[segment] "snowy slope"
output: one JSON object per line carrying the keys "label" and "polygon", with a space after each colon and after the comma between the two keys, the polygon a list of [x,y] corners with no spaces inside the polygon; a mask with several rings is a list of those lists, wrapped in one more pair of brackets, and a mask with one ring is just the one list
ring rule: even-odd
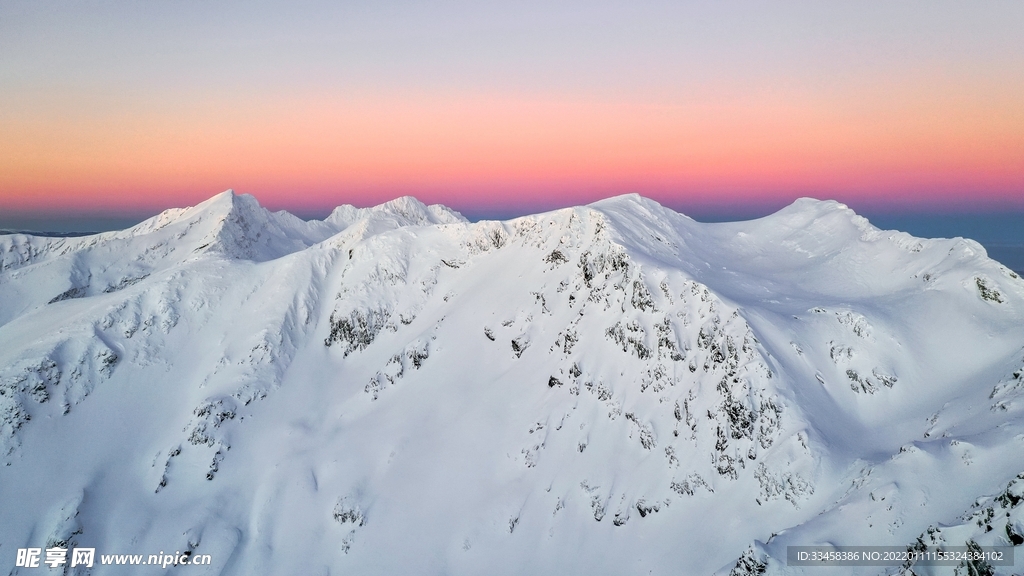
{"label": "snowy slope", "polygon": [[[1024,471],[1024,282],[969,240],[927,240],[877,229],[841,204],[804,199],[770,217],[748,222],[704,225],[635,195],[504,222],[471,223],[447,208],[402,198],[374,208],[339,207],[324,221],[306,222],[229,191],[193,208],[169,211],[126,231],[79,238],[0,237],[0,495],[0,567],[15,573],[15,549],[59,543],[95,547],[101,555],[191,550],[212,556],[213,565],[171,568],[188,574],[417,574],[830,573],[785,566],[789,545],[992,545],[1024,533],[1018,474]],[[95,566],[94,574],[139,573],[139,567]],[[885,567],[835,569],[835,573],[879,574]]]}

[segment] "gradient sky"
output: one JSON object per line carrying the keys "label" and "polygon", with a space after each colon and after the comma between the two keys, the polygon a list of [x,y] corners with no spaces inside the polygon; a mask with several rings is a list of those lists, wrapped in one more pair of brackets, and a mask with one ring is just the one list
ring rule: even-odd
{"label": "gradient sky", "polygon": [[0,216],[30,218],[63,214],[132,215],[196,203],[227,188],[252,193],[265,205],[313,215],[341,203],[372,205],[407,193],[473,214],[517,214],[597,200],[616,193],[638,192],[678,209],[742,212],[780,206],[800,196],[838,199],[859,210],[1024,211],[1024,1],[930,1],[786,2],[525,1],[221,2],[182,0],[0,0]]}

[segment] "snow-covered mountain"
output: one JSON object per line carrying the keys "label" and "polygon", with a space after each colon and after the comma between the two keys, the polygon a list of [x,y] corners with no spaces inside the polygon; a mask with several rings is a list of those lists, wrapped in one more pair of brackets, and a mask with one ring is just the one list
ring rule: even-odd
{"label": "snow-covered mountain", "polygon": [[[841,204],[803,199],[769,217],[747,222],[703,224],[635,195],[502,222],[471,223],[447,208],[403,198],[372,208],[339,207],[327,220],[306,222],[228,191],[192,208],[171,210],[125,231],[76,238],[0,237],[0,568],[17,575],[41,570],[14,566],[17,548],[95,547],[98,565],[66,573],[142,573],[139,567],[99,565],[99,555],[192,551],[212,557],[212,565],[169,568],[183,574],[894,574],[907,567],[787,567],[787,545],[882,545],[927,547],[1024,543],[1024,281],[970,240],[921,239],[876,228]],[[915,567],[918,575],[952,573],[955,568]]]}

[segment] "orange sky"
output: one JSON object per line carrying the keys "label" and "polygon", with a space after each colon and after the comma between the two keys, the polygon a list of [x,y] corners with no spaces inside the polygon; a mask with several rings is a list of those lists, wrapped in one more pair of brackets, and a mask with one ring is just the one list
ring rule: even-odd
{"label": "orange sky", "polygon": [[25,209],[49,204],[118,207],[129,197],[141,206],[166,204],[184,193],[194,202],[227,187],[254,193],[266,203],[316,206],[341,196],[357,203],[377,202],[401,193],[454,197],[460,202],[486,201],[488,191],[503,195],[517,189],[522,200],[553,193],[586,195],[618,190],[663,195],[675,190],[704,195],[769,193],[934,195],[978,193],[997,199],[1024,191],[1024,113],[1012,90],[992,91],[986,102],[964,99],[953,88],[940,99],[909,89],[827,100],[804,94],[773,93],[672,102],[566,99],[493,95],[341,96],[323,95],[259,100],[216,99],[131,110],[84,106],[72,115],[52,117],[43,109],[5,121],[0,138],[0,201],[7,207]]}
{"label": "orange sky", "polygon": [[[456,79],[408,79],[416,67],[401,68],[404,80],[343,82],[335,63],[330,81],[316,83],[307,69],[293,85],[285,81],[288,68],[233,78],[223,62],[211,68],[228,80],[161,78],[159,66],[117,70],[117,59],[94,64],[90,76],[69,80],[72,68],[38,79],[29,65],[11,69],[12,89],[0,92],[0,211],[86,210],[143,211],[193,204],[227,188],[255,194],[266,206],[321,210],[341,203],[374,204],[405,193],[460,208],[567,205],[635,191],[674,206],[789,199],[804,195],[858,202],[929,206],[1024,207],[1024,73],[1011,65],[1023,52],[985,61],[954,45],[940,58],[931,56],[935,40],[945,38],[964,17],[963,13],[933,26],[910,57],[901,34],[866,27],[845,47],[828,34],[804,43],[836,52],[816,62],[803,45],[767,40],[747,46],[736,36],[700,61],[704,45],[663,47],[662,60],[645,60],[639,48],[633,61],[615,64],[617,76],[595,88],[585,74],[560,84],[555,73],[587,68],[589,55],[510,87],[493,79],[519,69],[491,54],[497,71],[465,80],[474,69],[464,56],[436,55],[429,65],[461,64]],[[750,24],[744,33],[806,32],[800,15],[763,25]],[[849,16],[818,15],[834,34],[845,33]],[[675,53],[697,79],[678,79],[670,66]],[[654,62],[635,85],[628,83],[626,63],[639,68]],[[970,38],[985,38],[996,17],[991,16]],[[420,66],[415,46],[405,46],[401,57]],[[180,74],[200,61],[167,65]],[[995,48],[1022,44],[1010,34]],[[533,54],[524,62],[542,69],[544,60]],[[884,46],[878,54],[863,56],[875,43]],[[292,55],[285,63],[296,67],[302,58]],[[244,58],[231,63],[237,67],[253,64]]]}

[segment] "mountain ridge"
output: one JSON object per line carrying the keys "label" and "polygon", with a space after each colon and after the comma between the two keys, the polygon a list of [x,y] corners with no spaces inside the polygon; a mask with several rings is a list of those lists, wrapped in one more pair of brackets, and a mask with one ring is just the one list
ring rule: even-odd
{"label": "mountain ridge", "polygon": [[[703,224],[635,195],[506,221],[467,222],[455,213],[400,199],[373,209],[345,209],[316,224],[264,210],[250,197],[224,193],[194,208],[169,212],[128,231],[64,244],[33,238],[7,239],[0,276],[0,439],[5,466],[0,467],[0,541],[38,545],[39,537],[121,551],[130,541],[163,550],[171,546],[213,554],[222,573],[287,573],[335,569],[365,573],[597,572],[709,573],[751,567],[785,573],[785,545],[824,543],[909,545],[931,528],[948,523],[950,537],[984,542],[1015,530],[1016,506],[1003,506],[1007,523],[989,532],[953,522],[987,494],[995,498],[1024,468],[1015,439],[1023,436],[1024,283],[968,240],[923,240],[877,229],[840,203],[803,200],[771,217],[743,223]],[[40,485],[46,471],[63,467],[78,471]],[[151,512],[135,515],[121,501]]]}

